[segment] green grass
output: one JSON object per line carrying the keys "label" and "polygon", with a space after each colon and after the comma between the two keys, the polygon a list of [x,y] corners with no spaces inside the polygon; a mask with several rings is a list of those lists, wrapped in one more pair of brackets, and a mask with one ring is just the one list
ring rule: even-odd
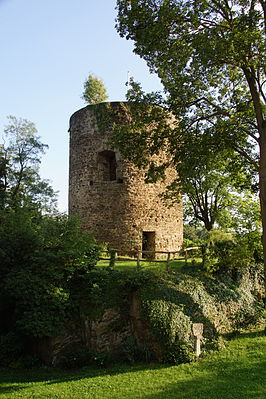
{"label": "green grass", "polygon": [[61,371],[53,369],[27,370],[16,370],[0,371],[1,391],[0,395],[1,399],[15,399],[19,398],[32,399],[115,399],[229,399],[266,399],[266,369],[265,365],[266,339],[261,333],[247,333],[234,340],[223,350],[195,363],[176,366],[149,365],[127,366],[116,366],[105,369],[84,368],[77,371]]}
{"label": "green grass", "polygon": [[[185,267],[189,267],[196,262],[197,266],[201,264],[201,259],[199,258],[193,258],[195,259],[189,258],[186,266],[185,264],[185,260],[182,259],[178,260],[174,260],[170,262],[170,264],[171,270],[175,271],[180,270]],[[166,269],[166,262],[161,262],[163,263],[141,261],[140,264],[142,269],[149,269],[161,271],[165,271]],[[115,269],[117,270],[124,271],[136,269],[137,265],[137,261],[117,261],[115,265]],[[98,267],[104,268],[109,266],[109,261],[107,260],[100,260],[97,264]]]}

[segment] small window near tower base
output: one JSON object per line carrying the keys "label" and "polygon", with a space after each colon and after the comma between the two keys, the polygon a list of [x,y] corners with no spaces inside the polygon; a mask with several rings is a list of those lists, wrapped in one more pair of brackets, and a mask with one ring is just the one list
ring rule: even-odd
{"label": "small window near tower base", "polygon": [[142,234],[142,257],[145,258],[150,259],[154,259],[155,257],[155,232],[153,231],[143,231]]}

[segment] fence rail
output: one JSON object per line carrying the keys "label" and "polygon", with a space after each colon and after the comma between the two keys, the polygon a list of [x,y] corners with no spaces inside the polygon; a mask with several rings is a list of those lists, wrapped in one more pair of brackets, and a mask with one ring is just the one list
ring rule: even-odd
{"label": "fence rail", "polygon": [[[177,251],[162,251],[134,250],[116,249],[102,250],[101,252],[104,254],[110,254],[110,257],[104,257],[102,256],[98,259],[103,260],[109,260],[109,266],[114,267],[116,262],[123,261],[132,261],[137,263],[137,267],[140,268],[140,262],[161,263],[166,263],[166,270],[169,271],[170,269],[170,260],[180,260],[184,259],[186,264],[189,257],[189,253],[197,250],[202,248],[200,247],[190,247]],[[165,259],[155,259],[156,254],[163,254],[167,255]],[[133,256],[131,257],[123,255],[124,254],[128,255],[132,254]],[[118,256],[120,252],[122,255]]]}

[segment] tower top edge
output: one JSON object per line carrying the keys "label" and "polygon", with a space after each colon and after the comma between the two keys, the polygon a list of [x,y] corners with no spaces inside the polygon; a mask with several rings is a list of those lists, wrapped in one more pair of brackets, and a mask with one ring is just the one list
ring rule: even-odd
{"label": "tower top edge", "polygon": [[95,109],[98,106],[104,105],[108,105],[108,103],[111,107],[115,107],[120,105],[121,104],[126,104],[129,102],[125,101],[114,101],[110,102],[103,102],[95,104],[91,104],[87,105],[76,111],[70,116],[70,122],[72,118],[82,114],[82,113],[86,113],[87,111]]}

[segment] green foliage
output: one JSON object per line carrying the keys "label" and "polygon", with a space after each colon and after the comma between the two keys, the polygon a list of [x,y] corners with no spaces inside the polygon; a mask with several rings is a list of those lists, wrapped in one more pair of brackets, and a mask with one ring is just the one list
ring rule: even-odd
{"label": "green foliage", "polygon": [[13,116],[8,116],[9,122],[4,131],[4,144],[0,145],[0,209],[24,207],[29,207],[37,209],[41,209],[46,212],[50,212],[55,209],[56,197],[54,192],[48,181],[40,179],[39,172],[40,157],[45,151],[48,146],[42,143],[37,133],[37,129],[33,123],[25,119],[18,119]]}
{"label": "green foliage", "polygon": [[219,273],[229,273],[236,279],[240,277],[248,270],[252,267],[257,265],[257,269],[263,263],[263,253],[261,237],[261,232],[255,231],[239,235],[233,235],[217,230],[215,230],[209,234],[209,245],[208,249],[209,263],[212,263],[212,271],[216,271]]}
{"label": "green foliage", "polygon": [[8,304],[9,312],[1,306],[5,316],[2,324],[3,328],[16,330],[25,335],[40,337],[57,335],[64,324],[69,318],[73,304],[71,298],[76,285],[80,284],[81,280],[87,279],[89,270],[94,267],[98,259],[97,248],[91,236],[82,230],[77,220],[61,216],[52,217],[35,214],[27,210],[22,209],[15,211],[0,213],[1,224],[0,231],[0,249],[1,301]]}
{"label": "green foliage", "polygon": [[258,320],[265,320],[266,314],[265,306],[262,302],[258,302],[254,308],[252,309],[244,309],[246,308],[240,309],[237,313],[232,316],[232,319],[236,329],[240,328],[248,328],[257,324]]}
{"label": "green foliage", "polygon": [[41,362],[39,358],[34,355],[27,354],[28,348],[28,342],[20,335],[14,332],[9,332],[4,335],[0,335],[0,367],[8,367],[13,369],[20,368],[28,369],[40,366]]}
{"label": "green foliage", "polygon": [[128,308],[131,302],[131,297],[132,293],[149,282],[153,274],[145,271],[128,271],[125,273],[108,267],[104,269],[94,269],[89,272],[89,277],[90,284],[85,286],[82,292],[82,297],[78,299],[82,313],[91,320],[96,320],[103,315],[104,311],[108,308],[120,309],[124,318],[128,319]]}
{"label": "green foliage", "polygon": [[123,361],[124,361],[128,364],[133,364],[142,362],[149,363],[155,360],[155,358],[154,354],[149,346],[145,345],[136,345],[136,343],[132,337],[129,337],[123,344],[121,357]]}
{"label": "green foliage", "polygon": [[110,104],[111,103],[99,103],[101,104],[97,104],[93,105],[93,111],[94,109],[98,129],[101,134],[105,134],[106,130],[110,129],[112,125],[113,121],[112,120],[112,110]]}
{"label": "green foliage", "polygon": [[235,231],[239,234],[252,233],[253,231],[256,235],[258,231],[261,232],[261,219],[259,199],[258,196],[251,193],[246,190],[241,190],[241,192],[232,194],[231,201],[226,211],[221,214],[221,218],[219,219],[219,223],[222,228],[229,229]]}
{"label": "green foliage", "polygon": [[185,247],[194,246],[196,245],[201,247],[202,257],[202,263],[203,269],[209,273],[223,274],[227,274],[238,283],[242,276],[255,268],[259,274],[263,263],[262,233],[259,229],[247,231],[243,223],[239,221],[242,227],[239,232],[230,232],[217,228],[207,232],[197,227],[189,225],[185,225],[184,232],[184,239]]}
{"label": "green foliage", "polygon": [[[95,269],[90,272],[90,284],[83,291],[82,297],[83,303],[82,312],[90,320],[97,320],[103,315],[105,310],[111,308],[119,310],[120,318],[111,328],[120,332],[124,325],[129,322],[128,316],[132,305],[132,294],[141,300],[141,318],[144,324],[148,326],[151,335],[149,339],[142,337],[143,341],[137,343],[131,339],[125,341],[122,347],[122,355],[125,360],[132,363],[155,357],[178,363],[192,360],[194,340],[191,334],[192,323],[198,322],[204,324],[204,338],[208,343],[217,338],[217,333],[231,331],[235,329],[252,325],[263,318],[263,313],[255,297],[250,293],[254,291],[253,282],[240,287],[229,276],[223,281],[213,277],[211,278],[204,277],[203,273],[199,272],[197,278],[194,274],[158,274],[144,269],[133,271],[122,272],[108,268],[104,269]],[[162,354],[153,355],[154,348],[159,346]],[[236,317],[241,312],[241,318]],[[172,354],[172,348],[176,349]]]}
{"label": "green foliage", "polygon": [[205,243],[207,239],[207,234],[206,230],[204,230],[198,227],[188,224],[184,224],[183,243],[183,247],[186,248],[195,246],[199,246]]}
{"label": "green foliage", "polygon": [[[237,1],[229,3],[225,1],[216,2],[198,0],[193,2],[181,1],[173,1],[153,2],[149,0],[117,0],[118,13],[117,26],[120,35],[135,42],[135,52],[146,60],[150,69],[158,74],[168,94],[172,108],[180,117],[181,130],[208,133],[209,138],[212,132],[219,135],[222,147],[226,144],[236,149],[240,155],[246,155],[248,162],[256,164],[256,159],[251,156],[253,146],[246,141],[247,134],[253,140],[261,126],[252,124],[261,113],[265,102],[263,87],[259,82],[264,81],[263,61],[265,57],[265,16],[262,3]],[[255,105],[255,98],[259,102]],[[215,130],[211,130],[214,123]],[[141,21],[146,21],[145,26]],[[254,107],[257,113],[255,117]],[[246,153],[247,148],[251,149]],[[256,94],[252,90],[256,90]]]}
{"label": "green foliage", "polygon": [[[165,198],[174,202],[180,202],[180,191],[185,194],[184,199],[186,216],[189,220],[193,219],[201,222],[208,231],[216,224],[223,226],[227,221],[229,213],[227,209],[231,210],[233,221],[237,212],[234,205],[238,194],[233,194],[233,189],[241,187],[242,195],[242,208],[244,199],[247,194],[252,180],[246,166],[234,160],[234,154],[232,148],[219,148],[212,137],[208,137],[206,133],[202,135],[197,132],[190,131],[185,135],[180,130],[180,125],[161,96],[155,93],[144,94],[139,84],[131,80],[129,90],[127,94],[128,104],[128,117],[121,120],[114,125],[115,134],[112,140],[114,145],[119,148],[124,158],[128,159],[140,168],[145,168],[146,182],[153,182],[164,178],[169,166],[177,170],[176,176],[168,186],[164,194]],[[157,156],[163,150],[168,153],[167,159],[159,160]],[[245,195],[242,193],[245,187]]]}
{"label": "green foliage", "polygon": [[82,97],[86,103],[91,104],[97,104],[103,102],[108,98],[107,94],[106,89],[102,80],[92,74],[89,74],[88,78],[85,80],[84,85],[84,91]]}
{"label": "green foliage", "polygon": [[[202,273],[195,277],[194,275],[178,274],[170,276],[165,275],[152,280],[143,288],[141,288],[140,293],[144,318],[148,321],[153,335],[160,343],[163,349],[163,353],[167,354],[172,346],[181,343],[186,343],[189,349],[193,343],[193,338],[191,334],[191,329],[192,323],[203,323],[204,327],[204,331],[203,336],[211,341],[215,338],[217,333],[229,331],[249,325],[253,325],[258,321],[263,319],[263,312],[259,304],[250,293],[254,290],[253,285],[237,286],[230,277],[224,282],[218,279],[206,278]],[[241,312],[241,318],[236,317]]]}
{"label": "green foliage", "polygon": [[67,348],[64,352],[61,359],[60,365],[62,368],[69,369],[73,369],[83,367],[88,365],[92,363],[92,355],[91,351],[83,345],[79,344],[75,344]]}
{"label": "green foliage", "polygon": [[[136,53],[145,59],[151,71],[157,73],[162,82],[167,98],[166,102],[178,121],[178,128],[168,133],[170,153],[175,156],[181,173],[188,171],[201,159],[199,155],[203,154],[203,165],[212,173],[213,168],[208,169],[210,159],[213,166],[217,157],[224,159],[224,155],[230,159],[228,171],[233,178],[238,170],[249,176],[253,187],[259,187],[262,224],[263,229],[264,267],[266,276],[266,170],[264,166],[266,161],[266,118],[265,114],[266,98],[265,92],[266,18],[265,1],[225,1],[197,0],[193,1],[181,0],[161,1],[139,0],[117,0],[117,28],[121,36],[134,41]],[[212,218],[208,217],[206,229],[210,230]],[[247,180],[240,183],[239,187],[247,187]],[[197,146],[188,145],[195,140]]]}
{"label": "green foliage", "polygon": [[[120,332],[131,322],[132,298],[139,301],[140,311],[137,317],[142,326],[138,332],[138,342],[129,337],[123,342],[117,359],[128,362],[151,361],[159,359],[163,362],[174,364],[193,361],[194,357],[193,345],[194,341],[191,332],[192,323],[199,322],[204,324],[203,345],[206,340],[206,349],[212,349],[211,344],[217,340],[217,333],[228,332],[254,324],[262,319],[264,310],[253,295],[254,288],[252,283],[238,286],[229,278],[223,280],[204,277],[200,272],[197,277],[193,274],[174,273],[170,275],[143,270],[127,272],[120,272],[109,268],[103,269],[91,268],[91,263],[72,273],[62,266],[64,277],[60,276],[58,268],[54,273],[39,263],[37,272],[26,266],[25,273],[7,272],[3,286],[5,291],[1,291],[12,305],[9,310],[16,323],[15,328],[21,339],[23,335],[40,337],[57,335],[68,319],[80,323],[80,319],[92,322],[99,320],[107,309],[116,309],[118,317],[107,327],[113,332]],[[108,352],[94,353],[82,344],[70,345],[63,354],[61,365],[66,368],[76,368],[90,364],[105,367],[113,362],[114,356]],[[9,348],[14,345],[14,364],[20,364],[16,361],[17,351],[12,339]],[[149,334],[141,334],[142,328],[148,329]],[[43,281],[42,286],[39,279],[39,272]]]}
{"label": "green foliage", "polygon": [[88,348],[83,344],[75,344],[67,347],[63,353],[59,366],[65,369],[78,369],[85,366],[91,366],[99,368],[104,368],[109,366],[114,363],[114,358],[109,351],[104,351],[96,353],[92,350]]}
{"label": "green foliage", "polygon": [[196,358],[194,351],[193,345],[186,342],[179,341],[175,341],[175,342],[169,345],[165,351],[164,356],[163,362],[166,363],[176,365],[184,363],[189,363],[197,359]]}
{"label": "green foliage", "polygon": [[24,351],[24,348],[23,343],[21,339],[18,335],[13,332],[9,332],[9,333],[4,335],[0,335],[0,367],[6,367],[19,358],[20,358]]}
{"label": "green foliage", "polygon": [[166,345],[174,342],[177,340],[184,341],[188,341],[191,333],[191,321],[189,317],[183,312],[183,308],[184,304],[178,304],[166,300],[162,297],[161,299],[154,299],[151,301],[144,301],[144,311],[148,315],[151,326],[155,331],[161,342]]}

